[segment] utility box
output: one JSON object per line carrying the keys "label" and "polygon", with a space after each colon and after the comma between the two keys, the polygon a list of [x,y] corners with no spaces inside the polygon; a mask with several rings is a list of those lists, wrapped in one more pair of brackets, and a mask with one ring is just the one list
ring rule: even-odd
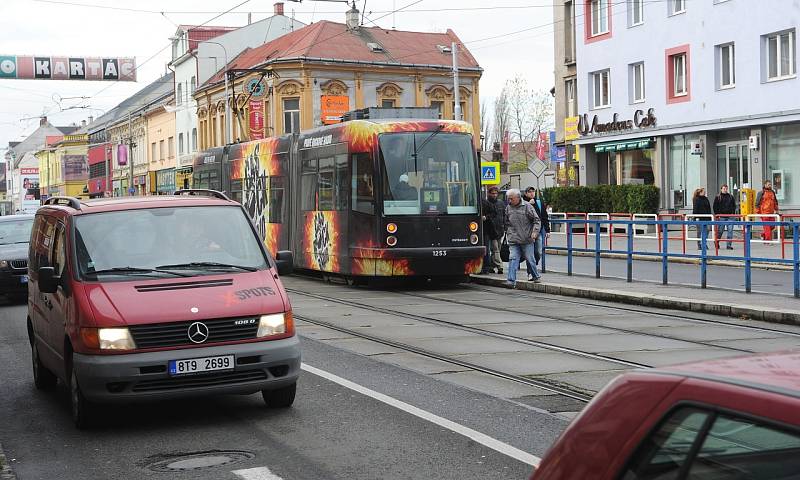
{"label": "utility box", "polygon": [[742,188],[739,194],[740,197],[739,201],[740,205],[740,214],[744,216],[749,215],[756,214],[755,207],[755,190],[751,188]]}

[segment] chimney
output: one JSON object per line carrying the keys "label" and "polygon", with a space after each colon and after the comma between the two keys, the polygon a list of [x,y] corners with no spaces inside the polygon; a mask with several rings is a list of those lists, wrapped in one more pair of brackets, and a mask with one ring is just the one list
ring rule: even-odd
{"label": "chimney", "polygon": [[86,120],[82,120],[81,123],[81,127],[86,127],[87,124]]}
{"label": "chimney", "polygon": [[354,2],[352,8],[346,12],[346,23],[348,31],[357,31],[359,27],[359,18],[360,12],[356,7]]}
{"label": "chimney", "polygon": [[249,12],[247,18],[247,23],[249,26],[252,22],[252,14],[253,13]]}
{"label": "chimney", "polygon": [[48,120],[46,116],[42,116],[41,118],[40,116],[40,126],[44,126],[48,124]]}
{"label": "chimney", "polygon": [[274,5],[274,15],[284,15],[284,3],[282,2],[276,2]]}
{"label": "chimney", "polygon": [[88,123],[91,124],[94,122],[94,117],[92,116],[88,116]]}

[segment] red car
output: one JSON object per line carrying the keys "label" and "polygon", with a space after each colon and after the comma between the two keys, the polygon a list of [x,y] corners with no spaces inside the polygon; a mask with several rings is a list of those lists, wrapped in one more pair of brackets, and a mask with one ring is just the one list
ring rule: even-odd
{"label": "red car", "polygon": [[537,480],[574,479],[588,480],[597,479],[639,480],[644,479],[800,479],[800,351],[766,354],[716,360],[623,374],[603,389],[570,425],[547,453],[531,478]]}

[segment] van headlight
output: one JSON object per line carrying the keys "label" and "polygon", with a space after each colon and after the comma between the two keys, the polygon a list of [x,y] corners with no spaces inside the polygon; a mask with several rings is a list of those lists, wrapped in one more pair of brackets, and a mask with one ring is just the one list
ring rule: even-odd
{"label": "van headlight", "polygon": [[128,328],[100,328],[97,330],[99,346],[99,349],[104,350],[132,350],[137,348]]}
{"label": "van headlight", "polygon": [[260,317],[257,335],[259,338],[285,334],[293,332],[293,328],[292,311],[266,315]]}

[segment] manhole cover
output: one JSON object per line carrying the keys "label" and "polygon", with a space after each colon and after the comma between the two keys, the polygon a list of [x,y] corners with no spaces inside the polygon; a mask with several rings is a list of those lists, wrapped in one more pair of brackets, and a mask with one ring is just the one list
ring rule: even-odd
{"label": "manhole cover", "polygon": [[162,459],[154,463],[147,465],[147,469],[157,472],[171,472],[188,471],[212,468],[228,465],[250,459],[256,457],[253,453],[242,451],[226,451],[217,450],[191,453],[182,453],[170,455],[160,455]]}

